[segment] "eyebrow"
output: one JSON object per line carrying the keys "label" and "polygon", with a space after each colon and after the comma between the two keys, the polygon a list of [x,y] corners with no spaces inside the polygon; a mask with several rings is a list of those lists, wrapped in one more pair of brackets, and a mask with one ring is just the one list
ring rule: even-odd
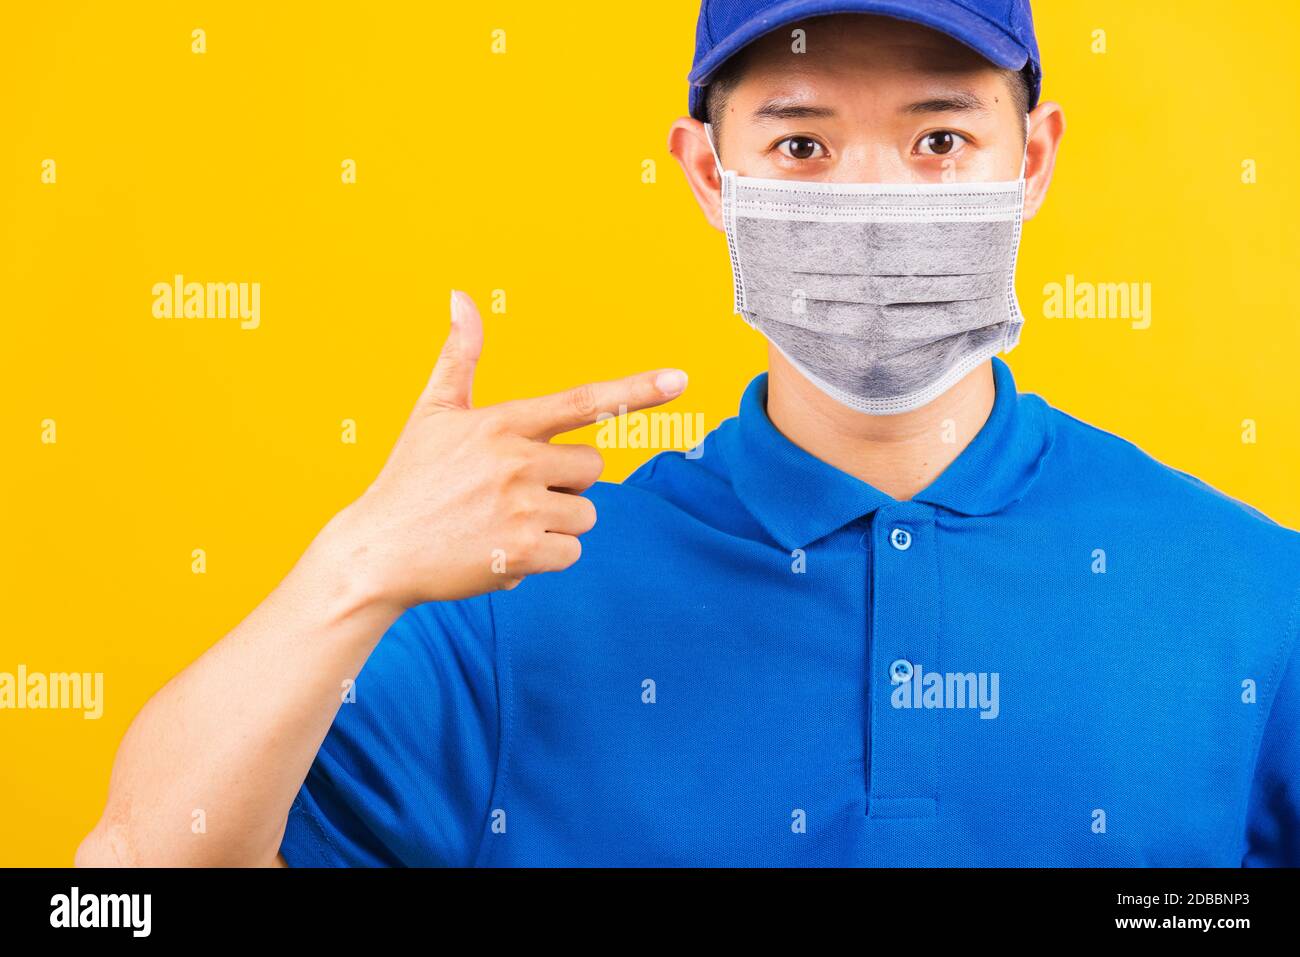
{"label": "eyebrow", "polygon": [[940,96],[915,102],[903,107],[902,112],[912,114],[950,113],[955,112],[988,112],[988,107],[984,100],[973,92],[965,91],[956,91]]}
{"label": "eyebrow", "polygon": [[803,104],[795,100],[782,97],[777,97],[764,102],[753,111],[753,118],[759,120],[782,120],[812,118],[830,118],[836,115],[835,110],[830,108]]}
{"label": "eyebrow", "polygon": [[[974,92],[960,90],[908,104],[899,111],[911,115],[945,113],[987,113],[989,108],[986,102]],[[752,113],[753,119],[779,121],[783,120],[817,118],[833,118],[837,112],[830,107],[811,105],[786,97],[775,97],[760,104]]]}

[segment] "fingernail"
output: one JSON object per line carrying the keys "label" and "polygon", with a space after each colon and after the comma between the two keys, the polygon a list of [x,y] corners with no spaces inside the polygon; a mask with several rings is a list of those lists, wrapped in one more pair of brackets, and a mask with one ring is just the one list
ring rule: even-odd
{"label": "fingernail", "polygon": [[450,310],[451,322],[453,326],[459,321],[459,312],[457,296],[457,290],[452,289],[450,295]]}
{"label": "fingernail", "polygon": [[655,386],[662,394],[668,397],[677,396],[685,390],[688,379],[687,374],[683,371],[674,369],[660,372],[655,379]]}

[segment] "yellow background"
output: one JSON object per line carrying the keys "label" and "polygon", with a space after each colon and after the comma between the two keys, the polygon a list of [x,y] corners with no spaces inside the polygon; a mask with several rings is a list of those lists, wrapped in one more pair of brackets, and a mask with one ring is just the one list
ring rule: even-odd
{"label": "yellow background", "polygon": [[[733,314],[725,241],[705,224],[665,146],[669,123],[685,111],[695,0],[634,4],[165,2],[8,4],[0,34],[0,447],[2,475],[0,671],[104,671],[106,712],[95,722],[74,711],[0,711],[0,865],[65,865],[102,808],[113,750],[146,697],[225,633],[273,587],[328,516],[360,492],[378,469],[426,376],[446,328],[448,288],[465,288],[484,308],[488,339],[475,390],[480,404],[666,365],[688,369],[692,387],[671,409],[704,413],[708,428],[734,412],[743,386],[765,365],[761,339]],[[1010,361],[1022,387],[1291,524],[1300,527],[1297,251],[1300,207],[1294,51],[1300,43],[1300,9],[1293,3],[1201,0],[1039,0],[1036,15],[1046,67],[1045,97],[1064,103],[1069,128],[1045,210],[1025,230],[1017,284],[1029,321]],[[153,319],[151,287],[181,272],[191,280],[260,282],[261,328],[243,332],[234,321]],[[1142,331],[1121,320],[1053,320],[1042,317],[1043,287],[1070,274],[1089,282],[1151,282],[1154,320]],[[606,479],[620,480],[651,452],[609,450]],[[207,549],[208,574],[191,574],[192,549]],[[491,289],[506,290],[506,314],[488,312]],[[340,441],[342,419],[357,420],[358,444]],[[44,418],[57,420],[57,444],[40,443]],[[1242,160],[1257,161],[1258,184],[1241,183]],[[206,29],[207,53],[191,53],[192,29]],[[1258,443],[1242,444],[1242,420],[1257,421]],[[340,182],[345,158],[357,160],[357,184]],[[57,161],[57,183],[39,181],[45,158]],[[506,30],[506,53],[490,52],[492,30]],[[642,183],[643,160],[657,162],[657,182]],[[1091,52],[1096,29],[1106,30],[1107,53]]]}

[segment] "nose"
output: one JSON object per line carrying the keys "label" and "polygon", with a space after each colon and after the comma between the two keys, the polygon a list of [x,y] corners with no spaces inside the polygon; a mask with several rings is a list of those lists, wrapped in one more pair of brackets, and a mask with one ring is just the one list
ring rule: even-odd
{"label": "nose", "polygon": [[827,173],[826,181],[841,183],[899,183],[911,181],[910,171],[894,149],[862,138],[842,145],[838,158]]}

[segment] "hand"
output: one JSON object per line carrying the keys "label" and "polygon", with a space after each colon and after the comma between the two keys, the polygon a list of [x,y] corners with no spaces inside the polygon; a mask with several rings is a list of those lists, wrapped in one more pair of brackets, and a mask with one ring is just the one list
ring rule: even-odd
{"label": "hand", "polygon": [[516,586],[526,575],[567,569],[582,553],[579,538],[596,523],[596,507],[581,494],[598,479],[605,463],[594,446],[549,444],[555,435],[598,421],[598,416],[648,408],[669,401],[686,389],[686,373],[669,369],[573,388],[561,393],[476,409],[471,406],[472,377],[483,343],[482,321],[472,299],[462,292],[451,293],[452,326],[430,378],[382,471],[365,493],[332,521],[328,533],[366,595],[402,609],[427,601],[451,600]]}

